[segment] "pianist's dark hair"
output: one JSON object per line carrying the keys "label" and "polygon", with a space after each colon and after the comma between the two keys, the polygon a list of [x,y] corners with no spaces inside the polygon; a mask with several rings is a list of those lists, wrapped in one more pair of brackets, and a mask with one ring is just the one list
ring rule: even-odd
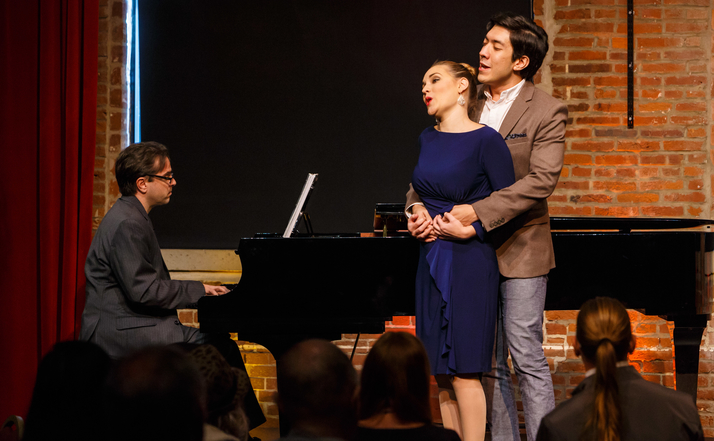
{"label": "pianist's dark hair", "polygon": [[625,308],[618,300],[607,297],[599,297],[585,302],[581,308],[577,318],[576,337],[582,356],[596,366],[595,381],[595,396],[592,413],[585,427],[585,431],[594,431],[598,441],[620,441],[622,431],[622,414],[619,402],[619,392],[616,380],[616,362],[628,359],[627,355],[633,348],[633,339],[630,318]]}
{"label": "pianist's dark hair", "polygon": [[432,424],[432,419],[429,399],[430,389],[429,383],[430,367],[427,354],[423,345],[417,337],[405,332],[388,332],[381,336],[370,351],[364,363],[361,375],[360,400],[360,419],[366,419],[390,409],[402,422],[418,422]]}
{"label": "pianist's dark hair", "polygon": [[137,191],[136,180],[140,177],[152,174],[156,174],[164,168],[167,159],[170,159],[167,147],[157,142],[143,142],[130,145],[121,152],[118,157],[115,164],[115,174],[122,196],[130,196],[135,195]]}

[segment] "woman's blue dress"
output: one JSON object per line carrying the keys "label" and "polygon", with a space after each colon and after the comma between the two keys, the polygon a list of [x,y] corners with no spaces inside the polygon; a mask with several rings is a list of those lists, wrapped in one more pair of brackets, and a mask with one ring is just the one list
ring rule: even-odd
{"label": "woman's blue dress", "polygon": [[[427,349],[433,374],[464,374],[490,371],[495,336],[499,274],[496,252],[478,221],[473,224],[478,236],[464,241],[437,240],[430,243],[422,243],[416,282],[416,331]],[[412,185],[432,217],[449,211],[457,204],[471,204],[486,197],[492,192],[511,185],[515,179],[511,155],[503,139],[498,132],[486,126],[471,132],[459,133],[440,132],[432,127],[424,130],[419,138],[420,156],[412,177]]]}

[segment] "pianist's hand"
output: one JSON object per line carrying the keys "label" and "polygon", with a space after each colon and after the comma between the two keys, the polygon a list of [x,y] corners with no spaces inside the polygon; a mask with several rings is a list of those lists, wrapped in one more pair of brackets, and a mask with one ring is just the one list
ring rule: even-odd
{"label": "pianist's hand", "polygon": [[433,229],[432,220],[426,208],[420,205],[416,205],[412,207],[413,214],[408,221],[408,229],[411,235],[423,242],[431,242],[436,240],[436,236]]}
{"label": "pianist's hand", "polygon": [[208,296],[214,296],[226,294],[229,290],[224,286],[220,286],[208,285],[204,284],[205,294]]}
{"label": "pianist's hand", "polygon": [[453,216],[457,220],[464,226],[470,226],[479,219],[471,205],[461,204],[463,205],[455,205],[450,212]]}
{"label": "pianist's hand", "polygon": [[476,236],[476,231],[472,225],[465,226],[449,212],[446,212],[443,217],[440,215],[436,216],[433,221],[433,226],[434,230],[440,239],[451,240],[461,240],[470,238]]}

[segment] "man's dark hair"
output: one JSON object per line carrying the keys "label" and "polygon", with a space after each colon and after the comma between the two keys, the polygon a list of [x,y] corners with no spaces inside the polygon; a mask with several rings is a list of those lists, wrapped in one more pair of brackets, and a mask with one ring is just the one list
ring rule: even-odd
{"label": "man's dark hair", "polygon": [[153,441],[159,439],[168,439],[176,441],[201,441],[203,436],[203,424],[205,417],[205,390],[198,368],[188,357],[177,348],[169,347],[147,347],[120,360],[110,374],[105,388],[104,427],[106,431],[102,439],[112,441],[117,440]]}
{"label": "man's dark hair", "polygon": [[547,33],[539,26],[530,19],[523,16],[514,14],[509,12],[499,13],[491,17],[487,25],[486,31],[489,32],[495,25],[507,29],[510,34],[510,40],[513,50],[512,61],[515,61],[524,55],[529,58],[529,63],[527,67],[519,72],[520,76],[531,82],[533,77],[541,66],[548,51],[549,46]]}
{"label": "man's dark hair", "polygon": [[168,149],[162,144],[155,142],[144,142],[130,145],[119,154],[115,164],[115,174],[122,196],[130,196],[135,195],[138,190],[136,184],[136,180],[140,177],[160,172],[166,166],[166,160],[170,159]]}
{"label": "man's dark hair", "polygon": [[298,343],[283,355],[278,366],[277,374],[278,402],[281,412],[281,419],[283,415],[293,430],[304,432],[311,432],[310,436],[329,436],[350,439],[357,424],[357,374],[347,356],[330,341],[313,339]]}

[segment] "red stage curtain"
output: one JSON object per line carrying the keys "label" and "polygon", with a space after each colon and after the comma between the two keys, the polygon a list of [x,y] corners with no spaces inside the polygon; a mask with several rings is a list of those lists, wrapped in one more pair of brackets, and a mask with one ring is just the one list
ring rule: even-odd
{"label": "red stage curtain", "polygon": [[84,297],[83,265],[91,239],[91,218],[95,148],[98,47],[98,0],[0,0],[0,377],[3,381],[0,403],[0,422],[11,414],[26,415],[38,364],[42,356],[58,341],[75,339],[79,329]]}

